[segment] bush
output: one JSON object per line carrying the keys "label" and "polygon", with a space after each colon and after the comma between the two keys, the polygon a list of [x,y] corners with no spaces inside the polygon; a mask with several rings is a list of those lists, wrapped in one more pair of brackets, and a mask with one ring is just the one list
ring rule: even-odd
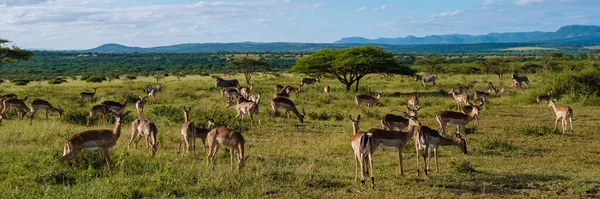
{"label": "bush", "polygon": [[60,77],[53,79],[48,81],[49,84],[60,84],[68,81],[64,78]]}
{"label": "bush", "polygon": [[[63,122],[65,122],[78,125],[86,125],[87,123],[87,121],[88,113],[82,111],[74,112],[69,111],[65,111],[60,119]],[[102,116],[97,115],[96,118],[100,117]]]}
{"label": "bush", "polygon": [[472,165],[469,161],[465,161],[459,162],[452,161],[451,164],[451,168],[452,168],[458,173],[472,173],[476,172]]}
{"label": "bush", "polygon": [[99,83],[103,81],[104,81],[108,80],[104,77],[93,76],[88,78],[87,77],[86,82],[90,82]]}
{"label": "bush", "polygon": [[573,102],[583,102],[589,105],[596,105],[600,104],[600,70],[596,67],[590,66],[580,70],[573,70],[567,69],[560,72],[555,72],[547,70],[542,73],[543,84],[546,88],[544,89],[553,91],[557,97],[566,96]]}
{"label": "bush", "polygon": [[127,74],[126,79],[130,80],[134,80],[138,78],[134,75],[128,75]]}
{"label": "bush", "polygon": [[20,86],[24,86],[28,84],[31,80],[27,79],[15,79],[17,80],[12,80],[12,83],[15,85]]}

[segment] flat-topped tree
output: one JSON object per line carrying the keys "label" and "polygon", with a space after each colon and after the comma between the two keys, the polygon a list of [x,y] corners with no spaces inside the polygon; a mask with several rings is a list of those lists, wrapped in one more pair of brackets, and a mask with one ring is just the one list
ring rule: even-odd
{"label": "flat-topped tree", "polygon": [[22,49],[14,45],[9,46],[8,44],[12,42],[11,41],[4,39],[0,38],[0,66],[7,64],[13,63],[18,60],[29,60],[33,58],[33,53],[29,51],[25,50]]}
{"label": "flat-topped tree", "polygon": [[422,59],[417,60],[414,64],[415,65],[423,66],[426,69],[428,76],[431,76],[432,74],[441,70],[441,64],[442,62],[445,58],[444,57],[430,56],[429,57]]}
{"label": "flat-topped tree", "polygon": [[246,57],[240,59],[236,59],[229,61],[229,64],[236,68],[239,68],[244,74],[246,81],[247,84],[251,84],[250,81],[253,75],[258,72],[263,72],[270,71],[271,69],[271,63],[264,60],[259,60],[253,59]]}
{"label": "flat-topped tree", "polygon": [[362,78],[369,74],[376,73],[399,74],[406,75],[413,75],[414,71],[407,67],[400,65],[392,53],[384,51],[381,47],[366,46],[350,48],[342,50],[330,49],[324,49],[316,52],[309,56],[298,59],[295,66],[290,69],[291,72],[295,72],[309,74],[315,76],[323,76],[332,78],[336,78],[342,83],[346,85],[346,91],[350,91],[351,86],[356,82],[356,87],[355,91],[358,92],[359,82]]}

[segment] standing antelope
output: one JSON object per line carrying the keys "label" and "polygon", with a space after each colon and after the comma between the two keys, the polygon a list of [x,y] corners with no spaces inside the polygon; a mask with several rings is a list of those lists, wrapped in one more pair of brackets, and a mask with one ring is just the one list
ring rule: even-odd
{"label": "standing antelope", "polygon": [[408,100],[408,105],[412,106],[414,110],[415,109],[416,109],[418,105],[420,110],[419,101],[419,100],[418,96],[414,95],[411,95]]}
{"label": "standing antelope", "polygon": [[436,172],[439,172],[438,159],[438,146],[451,146],[453,145],[459,147],[461,151],[465,154],[467,154],[467,143],[458,132],[454,139],[449,139],[442,136],[437,131],[430,128],[426,126],[422,126],[420,132],[417,133],[417,137],[415,137],[415,146],[417,154],[417,175],[419,175],[419,151],[423,149],[423,159],[424,169],[425,175],[428,175],[431,158],[430,154],[432,148],[434,153],[436,166]]}
{"label": "standing antelope", "polygon": [[[189,108],[183,107],[184,117],[184,122],[181,127],[181,134],[182,138],[178,149],[178,154],[181,150],[181,145],[185,143],[187,150],[188,154],[191,149],[194,153],[195,151],[195,142],[196,134],[194,124],[189,119],[191,108],[192,107]],[[183,154],[182,152],[182,157],[184,156],[185,152],[185,150]]]}
{"label": "standing antelope", "polygon": [[461,107],[460,104],[462,103],[467,104],[468,100],[469,100],[469,96],[467,92],[465,92],[458,94],[455,93],[454,89],[450,89],[448,93],[448,94],[452,94],[452,95],[455,100],[457,104],[457,108],[459,111]]}
{"label": "standing antelope", "polygon": [[317,78],[302,78],[301,80],[301,84],[300,84],[301,86],[305,84],[312,85],[316,83],[316,82],[320,82],[320,80],[317,76]]}
{"label": "standing antelope", "polygon": [[489,92],[475,91],[474,96],[474,100],[482,102],[482,103],[485,102],[490,94]]}
{"label": "standing antelope", "polygon": [[6,116],[6,114],[9,109],[13,109],[17,110],[19,119],[23,119],[24,116],[29,112],[30,112],[30,108],[28,108],[24,102],[24,101],[27,97],[26,96],[23,100],[15,98],[10,98],[6,99],[2,102],[3,104],[3,109],[1,113],[5,115],[3,116]]}
{"label": "standing antelope", "polygon": [[512,74],[512,78],[514,81],[519,83],[520,86],[521,84],[521,82],[525,82],[525,83],[528,89],[528,82],[529,84],[528,77],[524,75],[525,76],[517,76],[516,74]]}
{"label": "standing antelope", "polygon": [[105,121],[107,120],[106,115],[110,113],[110,108],[107,106],[100,104],[101,105],[96,105],[91,108],[87,120],[87,125],[85,126],[89,127],[90,122],[93,117],[97,114],[100,113],[102,114],[102,118],[101,121]]}
{"label": "standing antelope", "polygon": [[129,97],[125,97],[125,99],[123,103],[122,104],[114,101],[105,101],[100,104],[107,106],[110,110],[117,112],[121,112],[126,106],[128,102]]}
{"label": "standing antelope", "polygon": [[284,87],[285,86],[279,85],[277,85],[274,87],[275,93],[278,93],[282,91]]}
{"label": "standing antelope", "polygon": [[464,129],[466,135],[466,125],[475,118],[479,115],[479,110],[481,106],[479,107],[474,108],[471,112],[467,114],[459,112],[447,111],[443,111],[439,112],[436,116],[436,120],[439,124],[439,128],[438,131],[442,131],[445,136],[446,134],[446,126],[449,125],[456,125],[458,133],[460,133],[460,127],[463,127],[463,131]]}
{"label": "standing antelope", "polygon": [[302,85],[298,85],[300,86],[298,88],[291,86],[287,85],[289,86],[284,87],[283,91],[284,89],[288,94],[295,93],[297,96],[300,92],[302,87]]}
{"label": "standing antelope", "polygon": [[220,147],[230,148],[230,160],[232,167],[233,165],[234,154],[238,161],[237,168],[239,170],[243,168],[245,160],[248,158],[244,156],[244,149],[245,141],[241,133],[231,129],[222,127],[211,130],[208,134],[207,137],[208,146],[209,150],[207,154],[207,159],[208,163],[212,163],[212,169],[214,169],[214,158],[217,151]]}
{"label": "standing antelope", "polygon": [[358,108],[359,107],[361,103],[363,103],[367,104],[368,108],[370,109],[374,103],[375,104],[378,100],[379,101],[383,93],[377,93],[376,97],[370,96],[371,95],[360,94],[355,96],[355,100],[356,108]]}
{"label": "standing antelope", "polygon": [[[561,125],[562,123],[563,132],[564,134],[567,127],[567,123],[569,122],[570,124],[571,130],[573,133],[573,127],[572,123],[573,111],[569,106],[558,106],[555,104],[555,100],[554,99],[549,101],[548,107],[552,107],[556,115],[556,118],[554,126],[554,130],[556,130],[557,126],[558,120],[562,118]],[[569,120],[568,122],[567,119]]]}
{"label": "standing antelope", "polygon": [[148,97],[144,96],[139,96],[139,98],[136,102],[135,105],[138,116],[138,120],[143,115],[144,107],[146,101],[144,100]]}
{"label": "standing antelope", "polygon": [[150,98],[151,105],[152,104],[156,103],[156,96],[157,90],[152,90],[148,93],[148,97]]}
{"label": "standing antelope", "polygon": [[540,95],[536,97],[536,104],[539,109],[539,103],[543,101],[547,103],[550,101],[551,97],[551,91],[546,94],[548,95]]}
{"label": "standing antelope", "polygon": [[61,114],[64,112],[60,105],[59,104],[58,108],[54,108],[48,101],[39,99],[36,99],[30,103],[30,113],[31,111],[30,119],[30,123],[31,123],[34,117],[36,112],[41,109],[45,111],[46,119],[47,121],[48,119],[48,112],[50,111],[57,112],[59,115],[59,117],[63,115]]}
{"label": "standing antelope", "polygon": [[94,101],[94,97],[97,89],[97,87],[95,88],[93,87],[94,92],[81,92],[80,95],[81,101],[80,99],[80,104],[83,104],[84,99],[90,99],[90,102],[93,102]]}
{"label": "standing antelope", "polygon": [[245,102],[237,104],[233,102],[229,101],[228,100],[226,108],[232,107],[233,108],[237,111],[237,115],[234,117],[237,118],[241,115],[242,122],[244,120],[244,116],[248,114],[250,116],[251,122],[251,126],[253,123],[253,115],[256,115],[258,118],[259,126],[261,122],[260,119],[259,108],[258,104],[257,104],[253,102]]}
{"label": "standing antelope", "polygon": [[[396,130],[400,131],[409,125],[409,119],[407,119],[401,116],[392,114],[387,114],[382,118],[381,119],[382,129],[387,130],[395,131]],[[420,108],[418,109],[410,109],[407,105],[406,107],[406,108],[408,112],[403,112],[406,117],[408,118],[412,116],[416,117]]]}
{"label": "standing antelope", "polygon": [[286,98],[278,97],[276,97],[271,99],[270,104],[271,105],[270,118],[271,119],[276,112],[279,107],[284,108],[288,119],[289,117],[289,112],[292,111],[298,118],[301,123],[303,123],[303,119],[306,113],[305,112],[303,108],[302,110],[302,114],[299,113],[294,103],[290,100]]}
{"label": "standing antelope", "polygon": [[[203,148],[206,150],[207,148],[206,141],[208,133],[212,130],[215,124],[214,121],[214,116],[210,118],[208,117],[206,117],[207,123],[207,128],[205,128],[193,127],[195,128],[194,133],[195,131],[195,137],[201,139],[203,144]],[[181,141],[180,144],[181,146]],[[195,142],[194,145],[195,147]]]}
{"label": "standing antelope", "polygon": [[114,129],[88,130],[78,133],[72,135],[68,138],[67,143],[64,148],[64,153],[59,159],[60,162],[71,159],[81,152],[84,149],[92,151],[93,150],[102,149],[104,157],[108,167],[110,168],[110,162],[109,149],[116,145],[121,133],[121,124],[125,116],[129,114],[129,112],[121,113],[111,112],[115,118],[115,125]]}
{"label": "standing antelope", "polygon": [[252,96],[252,95],[248,97],[248,100],[253,102],[257,104],[258,105],[259,103],[263,92],[257,92],[257,95],[256,96]]}
{"label": "standing antelope", "polygon": [[251,83],[249,88],[247,87],[237,87],[236,89],[240,95],[246,98],[248,98],[253,89],[254,85],[252,84]]}
{"label": "standing antelope", "polygon": [[137,143],[142,136],[146,137],[145,138],[146,146],[150,149],[153,157],[155,156],[157,149],[158,142],[157,137],[158,130],[155,123],[145,118],[138,118],[132,122],[131,127],[131,138],[128,144],[129,147],[133,141],[136,147]]}
{"label": "standing antelope", "polygon": [[329,98],[330,96],[330,86],[328,85],[327,84],[324,88],[324,92],[326,93]]}
{"label": "standing antelope", "polygon": [[220,92],[222,97],[224,96],[228,98],[229,99],[234,98],[243,97],[236,89],[230,88],[223,88]]}
{"label": "standing antelope", "polygon": [[355,181],[358,177],[358,166],[360,163],[361,182],[363,185],[365,181],[365,177],[368,173],[367,161],[372,157],[368,157],[368,150],[370,147],[367,136],[366,136],[365,132],[359,132],[360,115],[357,116],[356,120],[353,119],[351,115],[349,115],[349,118],[352,123],[353,131],[353,135],[351,139],[351,145],[353,149],[354,153],[355,165]]}
{"label": "standing antelope", "polygon": [[[476,106],[469,102],[467,103],[469,104],[463,107],[461,112],[465,114],[469,114],[475,109],[477,109],[479,112],[483,108],[484,102],[481,102],[480,105]],[[479,114],[477,114],[475,120],[476,118],[476,122],[475,126],[478,126],[478,122]]]}
{"label": "standing antelope", "polygon": [[367,150],[370,167],[370,172],[372,183],[372,188],[374,188],[374,173],[373,166],[372,155],[379,146],[386,149],[394,149],[398,151],[399,161],[399,170],[401,175],[404,175],[403,168],[402,151],[404,147],[415,133],[419,131],[421,124],[416,117],[409,117],[409,124],[407,132],[390,131],[374,128],[369,130],[366,134],[367,144]]}
{"label": "standing antelope", "polygon": [[425,85],[426,87],[426,83],[431,82],[432,82],[433,85],[436,86],[436,77],[434,76],[416,76],[415,79],[415,81],[417,81],[421,80],[424,87]]}

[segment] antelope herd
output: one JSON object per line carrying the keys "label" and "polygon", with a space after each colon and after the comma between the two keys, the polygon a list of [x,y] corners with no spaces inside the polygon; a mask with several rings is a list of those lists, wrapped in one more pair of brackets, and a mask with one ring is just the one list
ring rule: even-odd
{"label": "antelope herd", "polygon": [[[483,107],[487,102],[492,90],[497,95],[504,93],[504,88],[496,89],[490,81],[486,85],[488,92],[473,90],[473,98],[480,105],[473,105],[469,100],[469,87],[453,88],[448,91],[455,101],[460,112],[443,110],[434,116],[439,125],[436,130],[423,125],[419,120],[419,112],[421,108],[417,94],[409,95],[404,116],[386,114],[381,119],[381,129],[372,128],[365,132],[359,131],[360,115],[354,119],[349,115],[353,130],[351,145],[354,151],[356,179],[360,170],[361,182],[364,183],[367,175],[371,176],[371,185],[374,189],[373,154],[379,147],[396,150],[399,158],[399,173],[403,176],[402,150],[413,136],[417,154],[417,175],[419,175],[419,153],[422,153],[425,174],[429,175],[431,152],[433,150],[438,173],[438,146],[456,145],[463,153],[467,154],[466,127],[473,119],[477,119]],[[191,151],[195,153],[195,139],[200,138],[206,151],[207,163],[214,165],[215,154],[220,147],[230,148],[231,166],[237,159],[237,169],[242,169],[247,158],[245,154],[245,140],[242,132],[224,127],[215,127],[214,115],[206,118],[207,124],[206,128],[200,128],[190,120],[191,107],[183,107],[184,122],[181,126],[181,136],[178,151],[183,156]],[[86,126],[90,126],[90,121],[98,114],[102,115],[101,121],[107,121],[106,115],[111,115],[115,118],[114,129],[86,130],[72,135],[68,138],[60,161],[71,159],[83,150],[93,150],[102,149],[106,164],[110,168],[109,148],[115,146],[120,135],[123,121],[130,111],[125,112],[130,96],[123,96],[123,102],[105,101],[90,108]],[[250,125],[254,125],[254,116],[258,117],[258,125],[261,125],[259,110],[262,92],[257,92],[253,84],[243,88],[236,79],[228,80],[216,77],[215,87],[222,87],[220,95],[227,98],[225,108],[233,108],[236,112],[235,118],[241,117],[242,123],[245,116],[250,116]],[[136,144],[143,136],[152,156],[157,153],[159,127],[152,121],[144,117],[144,107],[148,101],[155,103],[156,94],[163,90],[162,85],[154,87],[148,86],[143,89],[149,96],[140,96],[135,103],[137,118],[131,124],[131,137],[127,145]],[[10,110],[15,110],[20,120],[29,112],[31,124],[37,111],[44,110],[48,121],[48,112],[57,112],[60,118],[64,111],[60,105],[54,106],[48,101],[41,99],[34,99],[28,107],[25,102],[29,95],[19,100],[15,94],[0,95],[0,104],[2,108],[0,114],[0,123],[7,118]],[[284,109],[286,117],[290,118],[290,112],[296,115],[300,123],[304,123],[306,113],[303,107],[299,110],[294,102],[290,98],[290,94],[300,95],[303,85],[313,85],[320,82],[320,78],[302,78],[299,87],[276,85],[274,95],[269,101],[270,106],[269,119],[273,118],[278,109]],[[556,117],[554,127],[555,131],[560,118],[564,133],[569,123],[572,131],[573,110],[568,106],[557,106],[550,92],[545,95],[537,96],[535,100],[536,106],[545,101],[554,110]],[[370,109],[383,97],[383,93],[376,93],[375,96],[363,94],[355,95],[354,102],[356,110],[363,102]],[[85,98],[94,103],[98,89],[93,86],[93,92],[81,92],[79,101],[82,106]],[[519,88],[522,81],[529,87],[529,79],[525,76],[513,75],[513,87]],[[436,76],[417,77],[415,81],[421,80],[424,87],[428,81],[436,85]],[[446,131],[448,125],[457,126],[457,132],[454,138],[448,138]],[[326,85],[323,92],[331,99],[331,87]],[[183,152],[180,151],[183,144],[185,148]]]}

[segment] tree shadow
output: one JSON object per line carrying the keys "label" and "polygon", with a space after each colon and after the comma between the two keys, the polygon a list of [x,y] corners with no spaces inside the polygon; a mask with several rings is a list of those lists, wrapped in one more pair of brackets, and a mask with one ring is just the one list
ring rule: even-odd
{"label": "tree shadow", "polygon": [[547,175],[525,174],[496,175],[487,173],[484,177],[476,177],[464,179],[467,183],[462,184],[440,185],[456,194],[468,193],[479,194],[487,194],[491,193],[496,194],[506,194],[510,195],[517,194],[522,190],[533,190],[542,188],[539,184],[546,182],[571,180],[569,177],[558,175]]}

